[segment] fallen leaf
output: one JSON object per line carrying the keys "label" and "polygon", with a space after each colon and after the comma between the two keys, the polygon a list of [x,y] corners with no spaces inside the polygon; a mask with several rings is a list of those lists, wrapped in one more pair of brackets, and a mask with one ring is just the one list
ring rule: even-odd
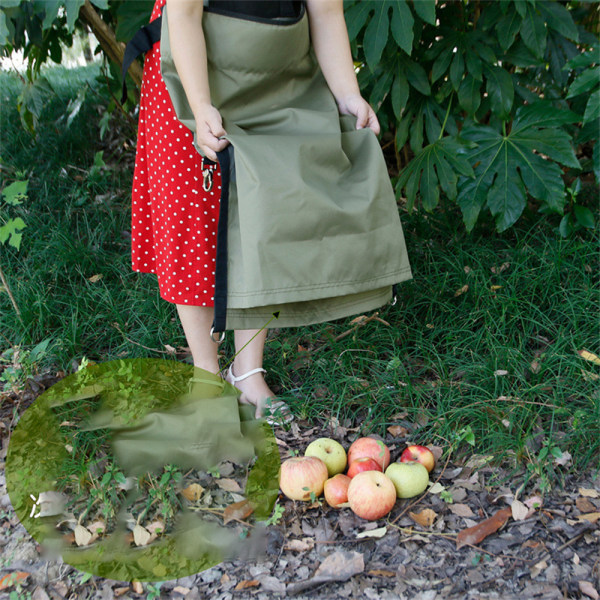
{"label": "fallen leaf", "polygon": [[532,578],[537,577],[541,572],[547,568],[548,568],[548,563],[544,560],[537,562],[533,567],[530,568],[530,574]]}
{"label": "fallen leaf", "polygon": [[386,526],[374,529],[361,532],[356,535],[356,538],[359,539],[372,537],[373,538],[382,538],[387,532],[387,528]]}
{"label": "fallen leaf", "polygon": [[113,593],[114,598],[115,597],[119,597],[125,594],[130,590],[129,586],[123,586],[125,587],[120,587],[112,589]]}
{"label": "fallen leaf", "polygon": [[188,500],[191,502],[196,502],[202,495],[205,489],[200,485],[196,483],[192,483],[185,488],[181,490],[181,494]]}
{"label": "fallen leaf", "polygon": [[88,281],[92,283],[94,283],[102,279],[103,275],[101,274],[96,274],[88,278]]}
{"label": "fallen leaf", "polygon": [[594,587],[592,583],[588,581],[579,581],[578,583],[580,591],[587,596],[594,600],[598,600],[600,597],[597,591]]}
{"label": "fallen leaf", "polygon": [[578,490],[581,495],[585,497],[597,498],[600,497],[600,493],[597,490],[593,489],[581,488],[581,486]]}
{"label": "fallen leaf", "polygon": [[236,492],[241,493],[243,491],[238,482],[232,479],[224,478],[216,481],[217,485],[222,489],[229,492]]}
{"label": "fallen leaf", "polygon": [[146,529],[152,534],[156,536],[157,535],[163,532],[165,528],[165,523],[161,520],[159,519],[152,522],[146,526]]}
{"label": "fallen leaf", "polygon": [[438,482],[436,482],[428,489],[429,493],[436,494],[440,493],[446,489],[447,488]]}
{"label": "fallen leaf", "polygon": [[148,544],[150,540],[151,536],[150,532],[146,530],[142,525],[136,524],[133,531],[134,542],[136,546],[144,546]]}
{"label": "fallen leaf", "polygon": [[18,583],[24,582],[26,578],[30,576],[30,573],[18,571],[16,571],[6,575],[0,579],[0,590],[5,589]]}
{"label": "fallen leaf", "polygon": [[314,546],[314,540],[310,538],[306,537],[302,539],[292,539],[285,545],[284,549],[297,552],[303,552],[311,550]]}
{"label": "fallen leaf", "polygon": [[491,267],[491,271],[496,274],[498,274],[502,272],[507,269],[510,265],[510,263],[509,262],[505,262],[499,267]]}
{"label": "fallen leaf", "polygon": [[496,285],[491,285],[490,288],[491,291],[495,291],[502,288],[504,286]]}
{"label": "fallen leaf", "polygon": [[576,505],[580,512],[584,513],[588,513],[596,511],[596,507],[591,501],[584,497],[578,497],[576,500]]}
{"label": "fallen leaf", "polygon": [[232,520],[236,519],[242,521],[252,514],[254,511],[254,509],[249,501],[246,498],[245,500],[232,504],[226,507],[223,514],[224,524],[226,524]]}
{"label": "fallen leaf", "polygon": [[315,573],[313,579],[325,581],[331,580],[334,581],[345,581],[354,575],[364,571],[364,558],[362,554],[358,552],[340,551],[335,551],[324,559]]}
{"label": "fallen leaf", "polygon": [[531,497],[524,501],[524,504],[530,508],[534,508],[534,509],[542,507],[543,501],[541,497],[536,495]]}
{"label": "fallen leaf", "polygon": [[132,581],[132,586],[135,593],[139,594],[143,594],[144,591],[142,583],[138,581]]}
{"label": "fallen leaf", "polygon": [[74,530],[75,541],[78,546],[85,546],[89,544],[92,537],[92,535],[88,529],[81,525],[77,524]]}
{"label": "fallen leaf", "polygon": [[600,377],[598,374],[585,371],[584,369],[580,369],[583,377],[585,381],[597,381]]}
{"label": "fallen leaf", "polygon": [[466,544],[475,545],[502,527],[511,515],[511,510],[509,507],[498,510],[495,514],[476,525],[460,531],[457,536],[457,550]]}
{"label": "fallen leaf", "polygon": [[465,285],[454,293],[454,297],[456,297],[463,294],[467,292],[469,288],[468,284],[465,284]]}
{"label": "fallen leaf", "polygon": [[449,510],[458,516],[463,517],[474,517],[475,515],[472,510],[468,505],[460,503],[455,503],[457,504],[452,504],[448,506]]}
{"label": "fallen leaf", "polygon": [[402,426],[398,425],[388,426],[387,430],[392,436],[397,437],[406,437],[409,433],[408,429]]}
{"label": "fallen leaf", "polygon": [[512,517],[515,521],[519,521],[524,520],[529,516],[530,509],[523,503],[516,499],[511,502],[511,509]]}
{"label": "fallen leaf", "polygon": [[508,371],[506,370],[496,370],[495,372],[494,370],[494,375],[499,376],[504,376],[508,374]]}
{"label": "fallen leaf", "polygon": [[558,465],[563,466],[567,465],[571,460],[572,456],[571,455],[568,451],[564,451],[559,458],[554,458],[554,463]]}
{"label": "fallen leaf", "polygon": [[190,588],[189,588],[182,586],[175,586],[172,591],[172,592],[185,596],[190,592]]}
{"label": "fallen leaf", "polygon": [[591,513],[587,513],[582,515],[578,515],[577,518],[580,521],[588,521],[592,523],[593,523],[597,522],[600,518],[600,512],[593,512]]}
{"label": "fallen leaf", "polygon": [[436,512],[428,508],[423,510],[419,513],[409,511],[409,516],[417,523],[424,527],[430,527],[438,516]]}
{"label": "fallen leaf", "polygon": [[397,573],[394,571],[385,570],[381,569],[372,569],[374,570],[369,570],[366,574],[370,576],[392,577],[395,577]]}
{"label": "fallen leaf", "polygon": [[92,536],[90,542],[95,541],[105,530],[106,525],[104,521],[100,520],[97,520],[87,525],[87,529],[91,532]]}
{"label": "fallen leaf", "polygon": [[540,369],[540,364],[538,360],[539,359],[535,359],[531,362],[530,366],[530,370],[534,373],[539,373]]}
{"label": "fallen leaf", "polygon": [[243,580],[238,583],[234,589],[236,591],[254,587],[258,587],[261,583],[257,580]]}
{"label": "fallen leaf", "polygon": [[578,353],[582,358],[593,363],[593,364],[600,365],[600,358],[596,355],[588,351],[584,350],[579,350]]}
{"label": "fallen leaf", "polygon": [[355,318],[350,321],[350,324],[359,324],[364,322],[368,317],[365,315],[361,315]]}
{"label": "fallen leaf", "polygon": [[164,346],[168,354],[176,354],[176,350],[173,346],[166,344]]}

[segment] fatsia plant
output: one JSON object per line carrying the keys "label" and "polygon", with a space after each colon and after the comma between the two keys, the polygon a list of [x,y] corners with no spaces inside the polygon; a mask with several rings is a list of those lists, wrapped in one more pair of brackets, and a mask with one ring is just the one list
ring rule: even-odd
{"label": "fatsia plant", "polygon": [[[361,88],[377,111],[383,130],[393,134],[398,176],[394,178],[397,196],[405,195],[409,212],[419,205],[430,212],[445,199],[458,203],[468,232],[488,210],[500,233],[515,224],[530,199],[540,212],[562,214],[570,207],[566,198],[565,179],[591,170],[591,161],[576,158],[587,151],[583,145],[597,139],[597,58],[581,53],[596,47],[598,26],[596,9],[588,2],[548,0],[451,1],[407,0],[345,0],[346,18]],[[582,106],[581,95],[590,94],[589,107]],[[595,129],[585,126],[595,114]],[[588,214],[581,224],[594,226]],[[594,166],[599,151],[596,143]]]}

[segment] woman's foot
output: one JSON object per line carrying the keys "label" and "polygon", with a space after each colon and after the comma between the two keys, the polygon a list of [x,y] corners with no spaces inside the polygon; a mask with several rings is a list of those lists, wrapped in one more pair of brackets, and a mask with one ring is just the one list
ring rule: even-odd
{"label": "woman's foot", "polygon": [[289,408],[284,402],[276,400],[276,396],[268,386],[264,379],[265,370],[261,368],[253,369],[240,375],[234,370],[235,366],[231,365],[228,370],[225,377],[226,380],[240,390],[241,394],[239,400],[242,404],[249,404],[256,407],[255,417],[258,419],[264,417],[271,424],[275,423],[288,422],[294,418]]}

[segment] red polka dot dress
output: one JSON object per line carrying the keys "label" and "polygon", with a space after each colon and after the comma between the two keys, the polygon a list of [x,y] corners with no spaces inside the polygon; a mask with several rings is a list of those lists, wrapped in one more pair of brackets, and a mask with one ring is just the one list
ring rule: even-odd
{"label": "red polka dot dress", "polygon": [[[214,292],[217,230],[221,181],[218,165],[214,166],[212,191],[204,192],[202,185],[203,158],[194,147],[192,132],[177,120],[168,92],[160,73],[160,41],[145,56],[140,101],[137,148],[132,191],[132,270],[140,272],[157,274],[160,297],[172,303],[214,307]],[[157,18],[166,0],[156,0],[150,20]]]}

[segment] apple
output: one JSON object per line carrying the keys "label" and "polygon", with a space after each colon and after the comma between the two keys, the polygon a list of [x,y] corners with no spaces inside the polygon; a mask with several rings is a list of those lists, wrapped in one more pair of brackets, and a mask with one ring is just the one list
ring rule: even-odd
{"label": "apple", "polygon": [[411,498],[423,492],[427,487],[429,480],[429,471],[419,462],[413,461],[411,462],[397,462],[393,463],[386,469],[385,474],[394,484],[398,498]]}
{"label": "apple", "polygon": [[330,438],[318,438],[309,444],[305,451],[305,456],[314,456],[321,459],[327,466],[329,477],[333,476],[344,471],[347,463],[346,451],[340,443]]}
{"label": "apple", "polygon": [[398,462],[408,462],[415,461],[423,464],[429,473],[432,471],[435,465],[435,457],[429,448],[421,445],[411,445],[404,450],[401,455]]}
{"label": "apple", "polygon": [[317,497],[323,492],[324,484],[328,477],[327,467],[323,461],[316,457],[305,457],[295,457],[287,459],[281,464],[279,478],[279,483],[281,491],[290,499],[295,500],[310,500],[312,491]]}
{"label": "apple", "polygon": [[377,471],[382,472],[383,470],[378,462],[372,458],[368,457],[364,457],[356,459],[351,463],[347,472],[348,477],[352,478],[361,472],[374,470]]}
{"label": "apple", "polygon": [[347,456],[348,464],[350,464],[358,458],[367,457],[375,459],[380,465],[383,472],[386,469],[390,462],[390,452],[386,445],[381,441],[370,437],[363,437],[354,441],[349,448]]}
{"label": "apple", "polygon": [[364,519],[371,520],[376,520],[388,514],[393,507],[396,501],[396,490],[394,485],[390,479],[383,473],[379,471],[366,471],[356,475],[351,481],[348,488],[348,500],[351,510],[358,516]]}
{"label": "apple", "polygon": [[336,508],[341,504],[348,502],[348,498],[347,493],[351,478],[343,474],[339,473],[325,481],[324,487],[324,496],[327,503],[331,507]]}

